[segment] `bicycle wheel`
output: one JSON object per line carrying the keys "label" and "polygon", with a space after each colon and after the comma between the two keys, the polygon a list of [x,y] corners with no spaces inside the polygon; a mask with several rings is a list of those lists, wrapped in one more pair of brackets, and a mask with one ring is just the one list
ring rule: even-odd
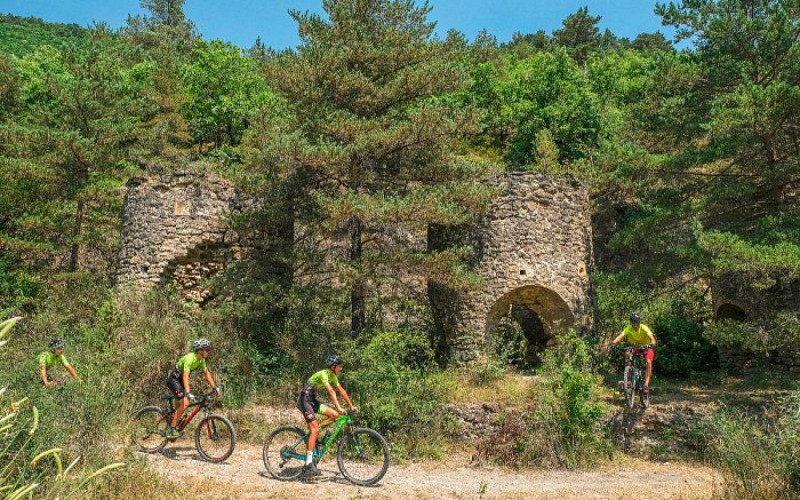
{"label": "bicycle wheel", "polygon": [[389,446],[385,439],[376,431],[366,428],[357,428],[351,433],[345,434],[339,445],[337,452],[338,467],[344,476],[351,482],[357,485],[367,486],[377,483],[385,474],[389,465]]}
{"label": "bicycle wheel", "polygon": [[167,441],[165,436],[168,425],[168,420],[170,413],[157,406],[147,406],[138,410],[133,419],[133,425],[132,438],[134,443],[141,452],[152,453],[160,451],[165,445]]}
{"label": "bicycle wheel", "polygon": [[212,414],[202,420],[195,431],[195,441],[196,447],[201,456],[206,460],[215,463],[222,462],[231,456],[234,450],[236,442],[236,435],[232,424],[227,418],[220,415]]}
{"label": "bicycle wheel", "polygon": [[298,426],[288,425],[275,428],[267,438],[264,445],[262,454],[265,467],[272,476],[279,480],[293,480],[301,475],[307,451],[307,442],[303,439],[304,433]]}
{"label": "bicycle wheel", "polygon": [[639,393],[640,401],[641,405],[645,408],[648,408],[650,404],[650,396],[644,392],[644,386],[640,378],[639,385]]}
{"label": "bicycle wheel", "polygon": [[634,383],[635,383],[633,366],[626,366],[624,370],[624,375],[623,379],[624,383],[624,392],[626,404],[627,408],[633,408],[634,404]]}

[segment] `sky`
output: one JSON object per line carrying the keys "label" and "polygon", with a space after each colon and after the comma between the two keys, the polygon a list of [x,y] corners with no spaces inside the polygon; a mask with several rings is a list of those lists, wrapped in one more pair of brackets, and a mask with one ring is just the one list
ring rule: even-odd
{"label": "sky", "polygon": [[[501,42],[509,41],[514,32],[533,33],[541,29],[549,33],[561,26],[562,19],[584,6],[588,6],[590,15],[601,16],[600,27],[609,29],[618,36],[633,38],[639,33],[661,31],[669,36],[672,31],[661,26],[660,19],[653,11],[656,1],[641,0],[428,0],[433,9],[430,17],[437,22],[437,32],[442,35],[452,28],[462,32],[471,40],[481,29],[485,29]],[[296,46],[299,41],[295,23],[288,14],[289,9],[304,11],[321,12],[321,0],[185,0],[185,12],[206,39],[223,39],[244,48],[252,46],[258,36],[269,47],[280,49]],[[71,23],[87,26],[95,22],[104,22],[115,28],[123,26],[129,14],[143,13],[138,0],[0,0],[0,13],[38,17],[50,22]]]}

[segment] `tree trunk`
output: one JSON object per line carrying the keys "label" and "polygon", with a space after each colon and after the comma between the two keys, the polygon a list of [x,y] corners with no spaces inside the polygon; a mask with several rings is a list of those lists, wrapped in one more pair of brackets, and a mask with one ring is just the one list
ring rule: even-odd
{"label": "tree trunk", "polygon": [[[365,284],[363,276],[359,276],[352,285],[351,292],[351,337],[356,338],[363,331],[366,322],[365,305]],[[349,221],[350,245],[350,262],[356,266],[360,263],[362,252],[362,231],[360,218],[352,216]]]}
{"label": "tree trunk", "polygon": [[79,198],[77,206],[75,221],[75,225],[73,229],[72,237],[73,241],[70,250],[70,256],[68,269],[70,271],[74,271],[78,270],[80,245],[79,241],[82,229],[82,225],[84,220],[85,210],[85,204],[83,200]]}

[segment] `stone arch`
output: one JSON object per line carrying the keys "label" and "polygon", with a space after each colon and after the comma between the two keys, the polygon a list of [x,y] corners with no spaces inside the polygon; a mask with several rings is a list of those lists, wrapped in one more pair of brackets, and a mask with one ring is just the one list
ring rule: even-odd
{"label": "stone arch", "polygon": [[738,322],[742,322],[746,321],[748,316],[745,310],[741,307],[730,302],[726,302],[719,305],[715,313],[715,320],[719,320],[730,319]]}
{"label": "stone arch", "polygon": [[428,289],[437,329],[436,346],[441,358],[457,362],[470,362],[485,355],[487,335],[516,301],[534,311],[542,320],[548,331],[552,331],[556,321],[565,319],[583,330],[590,329],[593,323],[594,301],[590,273],[593,266],[590,206],[587,190],[572,178],[533,173],[515,173],[501,176],[497,181],[500,193],[478,221],[464,226],[431,226],[428,233],[428,250],[438,251],[455,246],[472,248],[472,255],[468,265],[482,280],[481,285],[462,291],[448,288],[444,283],[429,282]]}
{"label": "stone arch", "polygon": [[545,287],[536,285],[523,285],[509,291],[496,300],[488,311],[484,332],[487,337],[491,335],[501,318],[511,313],[512,306],[521,305],[535,313],[541,318],[543,327],[546,334],[552,337],[558,327],[572,325],[575,320],[574,316],[568,305],[557,292]]}
{"label": "stone arch", "polygon": [[511,289],[496,300],[487,313],[484,331],[486,342],[489,348],[497,348],[494,342],[496,332],[502,321],[513,322],[519,326],[527,344],[525,352],[519,352],[520,358],[516,364],[518,368],[527,369],[538,364],[541,354],[547,346],[551,344],[560,328],[571,326],[575,323],[575,317],[569,306],[557,292],[549,288],[533,284],[528,284]]}

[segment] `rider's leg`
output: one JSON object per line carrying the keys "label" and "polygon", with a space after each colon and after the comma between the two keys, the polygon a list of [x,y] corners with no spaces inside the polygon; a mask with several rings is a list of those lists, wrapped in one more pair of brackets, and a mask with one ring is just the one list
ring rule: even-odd
{"label": "rider's leg", "polygon": [[172,420],[170,424],[172,428],[177,428],[178,423],[180,418],[188,406],[188,398],[185,397],[180,399],[176,400],[176,406],[174,414]]}
{"label": "rider's leg", "polygon": [[319,421],[313,420],[308,422],[308,425],[310,433],[307,441],[308,445],[307,450],[306,465],[310,465],[313,460],[313,451],[316,444],[317,439],[319,432]]}
{"label": "rider's leg", "polygon": [[650,382],[653,368],[654,354],[654,350],[651,348],[646,351],[645,355],[646,363],[647,363],[645,377],[645,386],[649,387]]}

